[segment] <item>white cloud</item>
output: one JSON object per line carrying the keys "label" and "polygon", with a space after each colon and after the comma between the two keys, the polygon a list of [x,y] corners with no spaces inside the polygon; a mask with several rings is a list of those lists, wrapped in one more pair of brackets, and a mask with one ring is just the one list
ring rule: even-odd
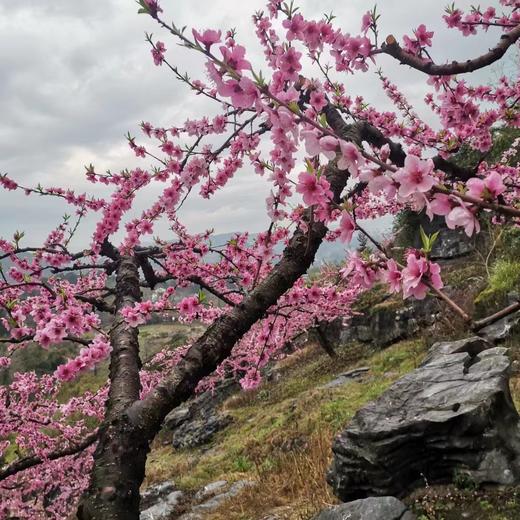
{"label": "white cloud", "polygon": [[[7,172],[22,183],[70,186],[79,190],[92,189],[83,178],[83,165],[92,162],[100,169],[118,170],[136,163],[124,140],[127,130],[136,135],[141,119],[160,125],[180,124],[187,118],[201,117],[210,105],[201,96],[195,97],[165,69],[153,66],[144,36],[146,30],[166,42],[170,58],[195,77],[204,78],[203,61],[180,47],[148,17],[136,15],[137,5],[130,0],[85,0],[78,2],[67,0],[0,0],[0,172]],[[259,232],[266,224],[264,199],[269,190],[264,180],[245,171],[238,174],[227,189],[208,202],[196,200],[181,211],[183,219],[195,232],[212,226],[219,232],[247,229]],[[445,30],[441,21],[442,5],[425,0],[386,0],[380,3],[382,36],[392,33],[399,37],[423,22],[439,34],[435,44],[435,60],[463,59],[484,51],[499,38],[496,32],[477,39],[463,38],[458,32]],[[163,1],[166,18],[174,17],[179,26],[237,28],[240,41],[246,45],[255,64],[262,64],[262,51],[256,40],[250,17],[255,10],[264,8],[264,1],[232,2],[227,0]],[[0,191],[0,236],[10,236],[14,229],[25,229],[33,240],[39,240],[56,225],[58,217],[67,210],[65,205],[43,198],[26,198],[22,195]],[[303,0],[298,2],[304,14],[310,17],[333,11],[344,30],[357,34],[361,16],[368,6],[364,1]],[[423,75],[398,65],[389,58],[382,58],[381,65],[415,105],[420,105],[426,89]],[[362,94],[379,108],[392,109],[372,72],[343,78],[351,95]],[[157,189],[146,191],[147,200],[138,200],[137,209],[142,209],[158,193]],[[86,226],[81,238],[84,244],[93,225],[92,219]],[[467,8],[471,2],[463,0],[460,7]],[[431,120],[431,115],[419,112]]]}

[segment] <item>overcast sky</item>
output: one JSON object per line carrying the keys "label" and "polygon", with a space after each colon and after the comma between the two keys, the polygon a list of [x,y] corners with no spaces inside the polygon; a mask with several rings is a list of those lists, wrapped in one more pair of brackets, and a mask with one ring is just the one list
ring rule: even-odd
{"label": "overcast sky", "polygon": [[[138,124],[143,120],[159,125],[181,125],[186,118],[198,118],[219,108],[210,105],[200,96],[194,96],[164,68],[154,67],[144,35],[147,30],[166,43],[168,59],[199,78],[205,79],[202,61],[178,46],[154,24],[150,17],[137,14],[137,4],[132,0],[0,0],[0,173],[5,172],[24,185],[42,184],[93,190],[83,179],[84,164],[93,163],[98,171],[123,169],[137,164],[124,139],[126,132],[139,135]],[[267,183],[249,171],[241,171],[230,185],[211,201],[194,200],[184,208],[182,216],[190,231],[200,231],[213,227],[218,233],[240,230],[262,231],[266,224],[264,199],[268,192]],[[435,31],[434,58],[438,61],[473,57],[499,41],[497,31],[483,37],[463,38],[459,32],[446,29],[441,21],[444,3],[426,0],[385,0],[380,2],[382,36],[392,33],[399,39],[422,22]],[[238,31],[238,41],[246,45],[251,60],[259,67],[262,63],[262,52],[255,38],[250,14],[264,7],[264,1],[197,0],[162,0],[166,20],[173,19],[178,26],[227,29],[234,26]],[[25,230],[33,243],[44,237],[68,208],[59,201],[0,191],[0,237],[10,237],[15,229]],[[333,11],[345,31],[358,34],[361,16],[369,4],[362,0],[296,0],[308,18]],[[408,70],[384,56],[378,63],[418,108],[426,91],[424,77],[418,72]],[[343,78],[351,95],[361,94],[381,109],[393,109],[379,87],[373,71]],[[85,246],[93,222],[87,223],[78,242]],[[471,2],[463,1],[457,4],[466,9]],[[434,122],[423,110],[418,109],[429,121]],[[139,200],[139,207],[144,207],[147,201]]]}

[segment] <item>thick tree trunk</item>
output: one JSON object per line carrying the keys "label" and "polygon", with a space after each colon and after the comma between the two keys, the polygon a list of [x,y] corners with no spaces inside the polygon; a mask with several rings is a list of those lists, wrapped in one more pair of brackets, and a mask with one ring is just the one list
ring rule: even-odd
{"label": "thick tree trunk", "polygon": [[[324,223],[312,221],[312,212],[307,210],[308,231],[296,230],[284,252],[282,258],[263,281],[237,305],[226,314],[217,319],[193,345],[169,375],[149,394],[142,400],[137,399],[135,378],[139,376],[135,364],[139,359],[138,355],[137,332],[131,332],[133,348],[121,347],[120,343],[126,336],[118,333],[113,336],[113,349],[110,378],[112,386],[117,386],[109,395],[107,417],[95,455],[94,467],[91,484],[80,505],[77,516],[81,520],[133,520],[139,518],[139,487],[144,477],[144,466],[150,443],[158,432],[164,419],[169,412],[192,395],[197,384],[205,377],[213,372],[231,353],[234,346],[255,323],[264,317],[266,312],[310,267],[327,231]],[[349,175],[347,171],[338,170],[333,160],[326,169],[325,175],[331,186],[334,202],[339,203]],[[357,126],[347,127],[336,110],[326,110],[327,120],[336,132],[357,143],[361,144],[361,131]],[[137,261],[123,257],[128,267],[125,271],[132,282],[133,290],[127,293],[119,287],[123,276],[121,265],[118,270],[117,311],[121,308],[121,294],[127,294],[127,304],[136,300],[135,281],[137,274]],[[126,392],[126,380],[131,380],[133,391]],[[126,358],[127,353],[134,357],[134,364]]]}
{"label": "thick tree trunk", "polygon": [[138,337],[138,329],[127,327],[121,315],[121,309],[127,306],[132,306],[140,300],[138,264],[135,257],[121,256],[114,252],[118,262],[116,284],[115,321],[110,337],[112,346],[110,370],[110,387],[104,422],[100,429],[98,445],[94,455],[94,465],[89,488],[82,500],[78,510],[78,518],[82,520],[137,520],[139,516],[139,488],[144,477],[146,457],[149,449],[145,436],[128,422],[125,412],[130,405],[139,399],[140,385],[139,375],[140,363]]}
{"label": "thick tree trunk", "polygon": [[[222,361],[230,355],[233,347],[254,324],[264,316],[267,309],[273,305],[309,268],[327,231],[326,226],[320,222],[309,222],[309,230],[306,234],[298,228],[285,250],[281,260],[251,294],[245,297],[242,302],[212,324],[202,336],[196,341],[170,375],[142,400],[138,400],[138,383],[133,380],[138,374],[138,367],[130,359],[138,360],[137,331],[120,326],[115,329],[111,339],[113,348],[110,373],[111,389],[107,405],[107,416],[94,457],[94,468],[89,489],[82,500],[78,512],[79,520],[133,520],[139,518],[139,487],[144,477],[144,468],[150,442],[158,432],[165,417],[172,409],[191,396],[199,381],[214,371]],[[135,286],[139,287],[136,261],[123,256],[118,270],[116,307],[118,315],[121,308],[136,301]],[[331,164],[326,173],[337,203],[347,182],[348,172],[339,170]]]}
{"label": "thick tree trunk", "polygon": [[145,474],[145,465],[149,446],[142,433],[131,426],[123,415],[108,424],[103,426],[96,451],[94,455],[94,466],[91,477],[91,483],[78,508],[78,520],[138,520],[140,497],[139,490]]}

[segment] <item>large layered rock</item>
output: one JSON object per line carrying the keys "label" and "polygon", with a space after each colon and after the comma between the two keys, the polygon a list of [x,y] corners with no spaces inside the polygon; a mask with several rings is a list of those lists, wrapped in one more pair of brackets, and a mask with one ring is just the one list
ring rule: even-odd
{"label": "large layered rock", "polygon": [[329,508],[321,512],[314,520],[411,520],[416,520],[416,516],[410,512],[402,502],[394,497],[375,497],[357,500],[349,503]]}
{"label": "large layered rock", "polygon": [[520,481],[520,440],[519,417],[511,399],[508,383],[510,362],[503,347],[485,348],[489,345],[476,337],[468,340],[434,345],[425,364],[398,381],[378,399],[370,403],[358,412],[348,426],[336,439],[333,446],[334,461],[327,477],[336,495],[344,501],[373,496],[402,496],[415,488],[430,484],[451,482],[455,474],[464,474],[476,483],[512,484]]}
{"label": "large layered rock", "polygon": [[386,346],[400,339],[411,337],[424,327],[434,323],[440,311],[438,301],[431,296],[423,300],[410,299],[405,302],[401,302],[397,305],[383,303],[359,315],[354,315],[347,324],[343,324],[343,320],[339,318],[330,323],[324,331],[329,341],[333,344],[345,344],[355,341],[371,344],[380,347]]}

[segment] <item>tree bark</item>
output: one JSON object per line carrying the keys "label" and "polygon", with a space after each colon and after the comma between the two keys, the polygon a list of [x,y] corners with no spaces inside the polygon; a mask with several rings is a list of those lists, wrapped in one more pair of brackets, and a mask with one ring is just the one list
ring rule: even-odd
{"label": "tree bark", "polygon": [[139,399],[140,386],[139,371],[141,366],[139,354],[138,329],[129,327],[125,323],[120,311],[125,307],[132,306],[141,299],[137,261],[135,257],[121,256],[118,260],[116,283],[115,319],[110,338],[112,349],[109,375],[110,385],[105,418],[98,435],[99,439],[94,455],[94,466],[89,487],[79,506],[78,518],[82,520],[137,520],[139,516],[139,488],[144,477],[146,457],[149,449],[147,439],[128,423],[125,411],[130,405]]}

